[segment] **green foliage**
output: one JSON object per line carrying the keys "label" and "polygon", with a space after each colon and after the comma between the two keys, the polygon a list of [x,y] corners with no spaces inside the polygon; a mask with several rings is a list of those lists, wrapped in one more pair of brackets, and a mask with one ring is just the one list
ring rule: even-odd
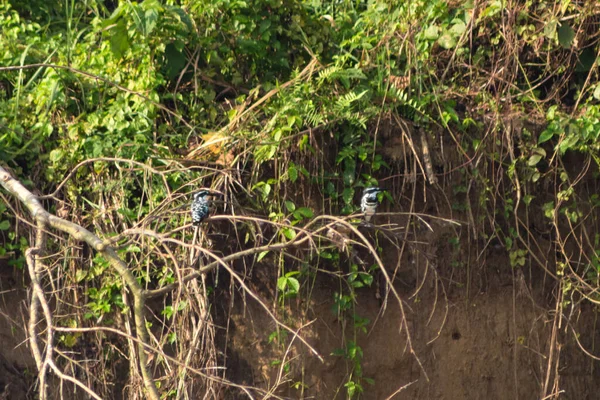
{"label": "green foliage", "polygon": [[542,144],[555,139],[559,139],[555,146],[555,150],[559,155],[563,155],[568,151],[578,151],[592,154],[597,160],[600,149],[598,144],[598,140],[600,133],[600,105],[590,104],[585,109],[583,113],[577,117],[573,117],[565,113],[558,110],[556,106],[549,107],[546,117],[548,122],[546,129],[540,133],[538,144]]}
{"label": "green foliage", "polygon": [[510,265],[514,268],[521,267],[525,266],[527,253],[525,250],[521,249],[517,249],[513,250],[509,253]]}
{"label": "green foliage", "polygon": [[183,310],[187,307],[187,303],[186,301],[182,301],[178,303],[176,308],[171,305],[167,306],[163,309],[162,314],[163,315],[168,319],[172,319],[174,314]]}
{"label": "green foliage", "polygon": [[[332,355],[342,357],[348,362],[350,373],[344,386],[347,392],[348,398],[354,398],[359,396],[364,390],[364,383],[374,384],[374,380],[363,376],[361,363],[363,356],[362,348],[357,343],[357,336],[360,334],[366,335],[370,320],[357,314],[354,307],[358,299],[357,289],[363,288],[369,286],[373,283],[373,267],[370,272],[360,271],[356,264],[351,264],[349,274],[345,279],[348,289],[347,293],[334,292],[332,311],[344,326],[351,326],[351,331],[349,337],[354,338],[347,341],[345,347],[334,350]],[[351,324],[344,323],[349,317]]]}
{"label": "green foliage", "polygon": [[77,281],[85,281],[93,282],[97,280],[101,283],[96,287],[91,287],[87,290],[87,294],[90,300],[87,304],[88,312],[84,313],[86,319],[96,318],[97,319],[118,310],[123,311],[128,310],[123,301],[122,293],[123,285],[120,277],[109,268],[108,261],[99,255],[94,258],[94,263],[88,271],[79,270],[77,273]]}
{"label": "green foliage", "polygon": [[277,284],[278,289],[282,292],[282,298],[283,299],[297,295],[300,289],[300,282],[294,277],[300,273],[299,271],[290,271],[283,276],[278,279]]}
{"label": "green foliage", "polygon": [[358,267],[355,263],[350,266],[350,273],[348,277],[347,282],[355,289],[361,288],[366,286],[370,286],[373,282],[373,277],[369,272],[359,271]]}
{"label": "green foliage", "polygon": [[[527,223],[529,216],[540,214],[556,233],[598,217],[598,195],[582,193],[579,172],[568,169],[570,155],[600,164],[600,86],[597,82],[597,39],[593,34],[595,15],[576,1],[555,5],[538,1],[507,14],[504,2],[388,1],[271,0],[163,1],[36,1],[0,3],[0,67],[18,67],[13,70],[0,70],[0,163],[40,193],[51,193],[77,164],[97,157],[104,159],[81,165],[46,207],[64,207],[67,216],[91,230],[110,235],[140,225],[162,234],[188,222],[182,209],[192,186],[228,186],[223,181],[238,173],[234,207],[274,221],[273,241],[287,243],[320,214],[348,215],[358,210],[357,198],[364,187],[408,176],[412,161],[422,164],[415,124],[426,133],[448,186],[440,186],[453,212],[473,226],[476,236],[498,235],[506,246],[512,268],[528,265],[530,240]],[[342,266],[343,252],[321,247],[310,262],[330,264],[343,271],[344,290],[335,293],[332,306],[337,317],[351,322],[352,336],[339,351],[353,369],[346,383],[347,397],[358,397],[369,380],[361,375],[362,351],[355,336],[364,333],[369,322],[354,313],[358,290],[373,284],[373,271],[361,271],[357,265]],[[109,319],[127,309],[122,298],[123,285],[103,258],[91,254],[86,265],[63,263],[65,275],[83,287],[86,319]],[[178,280],[178,269],[121,238],[119,254],[147,287],[162,287]],[[307,285],[304,267],[289,266],[283,255],[265,251],[256,256],[256,262],[278,259],[276,285],[282,310],[288,299],[302,295]],[[0,255],[13,254],[10,262],[22,269],[29,240],[7,206],[0,202]],[[598,244],[580,251],[591,255],[578,273],[598,287]],[[580,286],[567,259],[558,261],[557,270],[569,295]],[[454,235],[450,241],[452,266],[463,267],[464,238]],[[163,306],[161,317],[174,322],[188,304],[181,301]],[[397,139],[410,144],[399,158],[389,157],[384,150]],[[221,139],[220,145],[182,161],[191,151],[205,145],[210,134]],[[238,223],[245,246],[260,236],[257,229]],[[517,130],[508,121],[514,113],[524,118],[526,126]],[[66,334],[59,339],[66,347],[74,347],[80,338]],[[322,203],[308,203],[303,193],[322,193]],[[283,345],[285,330],[268,340]],[[181,249],[168,248],[177,260],[185,258]],[[527,124],[537,116],[545,118],[538,127]],[[182,339],[170,331],[169,344]],[[191,241],[191,234],[184,232],[181,241]],[[67,257],[83,257],[68,249]],[[403,180],[402,186],[420,184]],[[588,237],[578,232],[568,237]]]}

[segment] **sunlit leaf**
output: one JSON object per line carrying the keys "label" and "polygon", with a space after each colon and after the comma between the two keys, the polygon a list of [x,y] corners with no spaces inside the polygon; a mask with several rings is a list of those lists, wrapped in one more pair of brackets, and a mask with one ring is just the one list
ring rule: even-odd
{"label": "sunlit leaf", "polygon": [[260,252],[257,257],[257,262],[259,262],[270,252],[268,251],[262,251],[264,252]]}
{"label": "sunlit leaf", "polygon": [[454,48],[456,44],[456,40],[454,36],[453,36],[448,32],[446,32],[440,36],[438,40],[439,45],[444,48],[446,49],[450,49]]}
{"label": "sunlit leaf", "polygon": [[287,200],[286,199],[284,203],[288,212],[292,212],[296,210],[296,206],[295,205],[292,201]]}
{"label": "sunlit leaf", "polygon": [[535,166],[542,158],[543,157],[539,154],[535,154],[529,157],[528,164],[530,166]]}
{"label": "sunlit leaf", "polygon": [[296,164],[291,164],[288,169],[288,175],[292,183],[295,183],[298,178],[298,170],[295,165]]}
{"label": "sunlit leaf", "polygon": [[538,139],[538,144],[541,144],[549,140],[554,136],[555,132],[549,129],[547,129],[543,131]]}
{"label": "sunlit leaf", "polygon": [[282,228],[281,230],[283,234],[287,239],[291,240],[295,238],[296,237],[296,233],[294,229],[290,228]]}
{"label": "sunlit leaf", "polygon": [[546,23],[544,27],[544,36],[549,39],[554,39],[556,34],[556,30],[558,23],[557,19],[552,19]]}
{"label": "sunlit leaf", "polygon": [[439,27],[435,25],[431,25],[426,29],[424,33],[424,37],[429,40],[434,40],[438,39],[439,35]]}
{"label": "sunlit leaf", "polygon": [[597,84],[593,93],[594,98],[597,98],[595,99],[600,100],[600,84]]}

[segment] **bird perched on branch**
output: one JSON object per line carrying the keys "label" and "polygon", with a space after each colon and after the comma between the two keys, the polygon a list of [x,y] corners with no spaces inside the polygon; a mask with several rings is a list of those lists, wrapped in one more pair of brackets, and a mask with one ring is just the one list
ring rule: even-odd
{"label": "bird perched on branch", "polygon": [[376,209],[379,204],[377,194],[384,191],[383,189],[376,187],[368,187],[364,189],[363,194],[361,200],[361,210],[364,215],[365,221],[369,222],[376,212]]}
{"label": "bird perched on branch", "polygon": [[191,206],[192,223],[197,226],[206,218],[208,217],[210,212],[210,208],[212,204],[212,198],[214,194],[207,190],[201,190],[193,195],[193,200]]}

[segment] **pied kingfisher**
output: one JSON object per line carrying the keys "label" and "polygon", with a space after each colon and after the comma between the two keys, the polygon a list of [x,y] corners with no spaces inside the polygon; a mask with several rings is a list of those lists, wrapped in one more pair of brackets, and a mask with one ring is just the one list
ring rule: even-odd
{"label": "pied kingfisher", "polygon": [[197,226],[209,215],[211,203],[212,203],[212,193],[207,190],[201,190],[193,195],[193,200],[191,206],[192,223]]}
{"label": "pied kingfisher", "polygon": [[378,205],[379,204],[377,194],[384,191],[384,190],[377,187],[368,187],[364,189],[363,194],[361,200],[361,210],[364,215],[365,221],[369,222],[375,213]]}

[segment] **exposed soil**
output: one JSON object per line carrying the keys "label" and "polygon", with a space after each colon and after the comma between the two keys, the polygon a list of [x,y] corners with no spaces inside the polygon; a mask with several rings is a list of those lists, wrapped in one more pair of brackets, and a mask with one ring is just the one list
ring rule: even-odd
{"label": "exposed soil", "polygon": [[7,264],[7,259],[0,259],[0,399],[9,399],[20,400],[34,397],[30,388],[35,380],[36,372],[36,367],[27,342],[23,323],[27,310],[25,302],[27,297],[27,290],[23,280],[23,274]]}
{"label": "exposed soil", "polygon": [[[596,310],[588,304],[570,309],[569,322],[563,318],[561,327],[554,327],[555,283],[536,267],[512,270],[506,249],[493,244],[474,243],[463,247],[459,255],[449,242],[450,227],[434,226],[434,232],[424,236],[426,244],[419,245],[412,256],[408,250],[398,265],[395,250],[384,243],[383,261],[391,275],[399,264],[393,285],[402,299],[413,350],[408,346],[400,309],[396,300],[390,295],[385,303],[376,298],[376,287],[358,289],[355,314],[370,320],[366,333],[358,332],[355,338],[363,353],[361,363],[363,376],[373,380],[373,385],[363,380],[363,399],[542,399],[557,382],[563,399],[595,399],[600,388],[600,371],[596,361],[583,353],[575,342],[570,325],[578,333],[582,346],[594,355],[600,339],[596,327]],[[333,293],[346,291],[338,279],[321,271],[314,283],[306,282],[311,291],[308,300],[293,299],[282,309],[273,304],[276,290],[277,268],[266,259],[251,272],[248,283],[268,305],[283,310],[280,315],[283,321],[298,330],[323,358],[323,363],[290,334],[278,344],[268,338],[277,330],[274,322],[254,300],[239,291],[229,291],[225,275],[220,278],[223,287],[213,299],[219,349],[227,369],[226,376],[230,381],[269,390],[282,397],[294,399],[345,399],[347,382],[353,365],[342,356],[332,355],[352,339],[351,321],[333,312]],[[27,285],[21,272],[3,263],[0,270],[0,399],[19,399],[35,398],[35,365],[30,354],[23,323],[26,318]],[[241,390],[231,388],[221,395],[225,399],[248,398]],[[549,356],[561,359],[559,371],[552,371],[546,381]],[[560,351],[550,351],[552,335],[557,335]],[[278,362],[285,356],[289,369]],[[264,393],[254,392],[255,398],[262,398]]]}
{"label": "exposed soil", "polygon": [[[494,245],[464,250],[462,257],[471,255],[472,267],[451,265],[456,256],[443,229],[429,239],[436,253],[438,280],[431,266],[426,273],[425,262],[412,263],[409,257],[401,263],[394,286],[403,300],[414,353],[410,352],[404,332],[399,332],[402,319],[397,301],[390,296],[384,314],[374,288],[360,289],[355,314],[371,320],[367,333],[359,333],[356,338],[364,354],[361,364],[364,377],[373,379],[374,384],[364,383],[363,399],[542,399],[544,393],[552,393],[552,385],[557,382],[563,399],[593,399],[600,388],[600,374],[597,363],[582,352],[571,335],[559,334],[561,369],[551,372],[547,383],[548,357],[557,357],[556,350],[549,354],[554,321],[553,306],[555,284],[535,268],[512,271],[506,250]],[[309,303],[294,302],[285,310],[296,320],[308,324],[300,332],[324,359],[322,363],[296,340],[289,350],[290,369],[288,374],[283,371],[281,380],[289,379],[277,388],[276,393],[287,398],[346,399],[346,382],[352,367],[343,357],[331,355],[351,339],[350,321],[341,321],[332,310],[334,292],[342,290],[337,280],[324,278],[322,273],[313,287]],[[281,364],[272,365],[273,360],[281,360],[287,348],[279,348],[268,340],[276,328],[273,322],[252,299],[239,296],[234,299],[228,335],[222,335],[221,349],[227,344],[228,377],[234,381],[269,390],[274,387],[281,369]],[[575,326],[583,346],[592,352],[599,339],[595,324],[596,312],[591,306],[573,309]],[[277,270],[266,265],[252,277],[253,286],[267,302],[272,301],[276,276],[267,272]],[[396,261],[383,258],[392,271]],[[225,398],[237,398],[233,389]],[[298,390],[291,387],[298,382],[303,383]]]}

